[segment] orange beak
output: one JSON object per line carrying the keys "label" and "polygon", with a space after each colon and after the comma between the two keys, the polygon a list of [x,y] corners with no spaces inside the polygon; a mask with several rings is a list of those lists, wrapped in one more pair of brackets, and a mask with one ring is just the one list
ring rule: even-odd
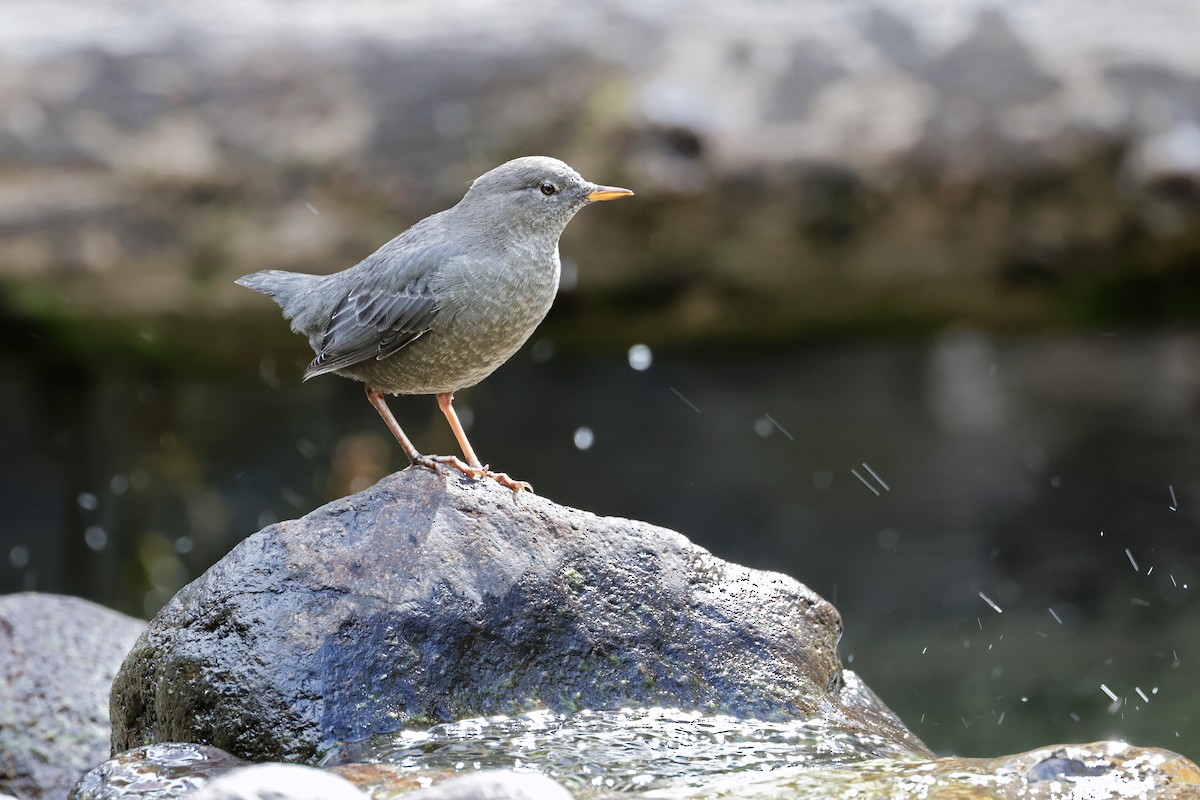
{"label": "orange beak", "polygon": [[628,189],[618,187],[604,186],[595,186],[591,192],[585,198],[590,202],[594,202],[618,199],[624,197],[632,196],[634,192]]}

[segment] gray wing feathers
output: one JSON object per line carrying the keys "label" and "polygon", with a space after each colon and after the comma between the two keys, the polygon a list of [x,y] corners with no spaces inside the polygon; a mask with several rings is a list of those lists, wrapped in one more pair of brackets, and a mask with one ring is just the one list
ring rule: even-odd
{"label": "gray wing feathers", "polygon": [[427,288],[413,285],[398,292],[371,291],[360,285],[348,293],[336,307],[323,334],[317,356],[304,372],[304,380],[370,359],[383,360],[430,330],[441,305]]}
{"label": "gray wing feathers", "polygon": [[447,212],[441,212],[415,225],[352,268],[326,276],[308,275],[277,270],[261,271],[238,279],[237,283],[274,298],[296,331],[307,336],[317,355],[304,372],[304,380],[372,359],[383,360],[432,329],[442,303],[431,287],[435,276],[463,252],[459,240],[438,235]]}

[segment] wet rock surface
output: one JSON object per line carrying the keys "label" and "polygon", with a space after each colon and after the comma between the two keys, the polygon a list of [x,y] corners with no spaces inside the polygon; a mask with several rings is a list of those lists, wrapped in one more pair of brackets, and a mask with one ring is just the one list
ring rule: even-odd
{"label": "wet rock surface", "polygon": [[410,469],[386,478],[372,488],[252,535],[166,605],[136,644],[112,685],[114,752],[157,741],[205,742],[245,758],[312,761],[335,742],[460,718],[544,708],[556,711],[665,706],[775,719],[819,717],[842,729],[860,733],[882,753],[928,751],[855,676],[842,670],[835,650],[842,624],[834,607],[792,579],[723,562],[677,533],[639,522],[596,516],[485,483]]}
{"label": "wet rock surface", "polygon": [[110,732],[108,712],[109,686],[126,653],[144,628],[145,623],[82,599],[34,593],[0,596],[0,792],[31,800],[62,798],[84,772],[108,757]]}
{"label": "wet rock surface", "polygon": [[[1200,770],[1188,759],[1163,749],[1134,747],[1122,742],[1100,742],[1083,745],[1060,745],[993,759],[946,758],[930,762],[901,763],[869,762],[841,772],[817,771],[752,779],[739,796],[751,797],[806,796],[852,797],[871,796],[894,797],[922,797],[931,800],[957,800],[961,798],[1027,798],[1031,800],[1115,800],[1122,798],[1142,798],[1146,800],[1167,800],[1200,796]],[[727,797],[714,785],[707,797]]]}
{"label": "wet rock surface", "polygon": [[184,743],[160,743],[135,748],[119,754],[101,763],[82,777],[71,791],[70,800],[114,800],[125,797],[152,798],[156,800],[172,800],[192,795],[211,780],[248,764],[245,760],[237,758],[215,747]]}
{"label": "wet rock surface", "polygon": [[587,712],[568,716],[533,715],[460,721],[420,732],[408,731],[343,746],[326,760],[336,769],[370,792],[385,791],[406,775],[440,776],[449,771],[514,765],[555,777],[579,798],[666,797],[678,798],[883,797],[974,798],[1098,798],[1119,797],[1164,798],[1200,793],[1200,770],[1186,758],[1164,750],[1139,748],[1120,742],[1052,746],[1001,758],[926,758],[903,753],[877,758],[852,737],[818,721],[807,723],[775,723],[654,709],[603,714]]}

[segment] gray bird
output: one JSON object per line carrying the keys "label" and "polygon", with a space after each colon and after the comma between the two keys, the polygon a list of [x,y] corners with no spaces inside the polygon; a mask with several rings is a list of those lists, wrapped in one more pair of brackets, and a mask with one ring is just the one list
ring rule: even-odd
{"label": "gray bird", "polygon": [[[559,238],[567,223],[585,204],[633,195],[629,189],[592,184],[564,162],[548,157],[524,157],[503,164],[474,180],[463,198],[453,207],[421,220],[353,267],[324,277],[270,269],[240,277],[236,283],[272,297],[296,332],[305,335],[316,354],[303,375],[304,380],[330,372],[364,382],[367,396],[413,464],[435,469],[437,464],[448,464],[474,478],[488,476],[517,492],[529,485],[492,471],[480,463],[452,406],[454,392],[478,384],[515,353],[545,317],[558,290],[560,275]],[[466,458],[422,455],[403,432],[386,403],[385,394],[434,394]]]}

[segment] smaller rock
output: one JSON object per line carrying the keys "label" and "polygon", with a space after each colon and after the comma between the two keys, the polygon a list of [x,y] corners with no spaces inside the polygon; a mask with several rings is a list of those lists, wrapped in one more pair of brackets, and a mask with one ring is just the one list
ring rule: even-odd
{"label": "smaller rock", "polygon": [[[235,769],[215,778],[194,794],[190,796],[190,800],[366,800],[367,796],[348,781],[331,773],[294,764],[264,763]],[[479,795],[488,798],[508,798],[510,795]],[[514,799],[535,796],[531,795],[511,795]],[[454,794],[455,798],[468,796]]]}
{"label": "smaller rock", "polygon": [[[476,773],[448,779],[430,787],[405,794],[404,797],[414,800],[572,800],[572,796],[563,786],[546,776],[534,773],[520,773],[504,770],[495,770]],[[204,800],[228,800],[222,797]]]}
{"label": "smaller rock", "polygon": [[1069,758],[1061,756],[1051,756],[1035,765],[1025,773],[1024,780],[1028,783],[1034,783],[1044,781],[1063,781],[1072,780],[1079,777],[1095,777],[1105,775],[1110,771],[1111,767],[1107,765],[1089,765],[1077,758]]}
{"label": "smaller rock", "polygon": [[0,696],[0,792],[9,792],[25,800],[64,797],[84,771],[108,757],[110,734],[108,699],[112,679],[146,623],[82,599],[37,593],[21,593],[0,597]]}
{"label": "smaller rock", "polygon": [[204,745],[173,743],[161,743],[136,748],[117,755],[86,773],[79,781],[69,796],[69,800],[113,800],[130,797],[140,800],[172,800],[191,796],[198,789],[217,777],[249,763],[218,748]]}

